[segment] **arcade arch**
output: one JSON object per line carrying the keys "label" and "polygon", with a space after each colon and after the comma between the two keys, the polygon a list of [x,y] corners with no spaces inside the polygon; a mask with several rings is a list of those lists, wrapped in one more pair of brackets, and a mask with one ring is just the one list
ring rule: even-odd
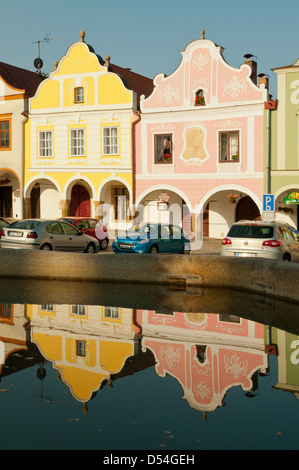
{"label": "arcade arch", "polygon": [[0,217],[3,217],[7,219],[14,218],[22,218],[22,208],[21,187],[20,178],[12,169],[8,168],[0,168]]}

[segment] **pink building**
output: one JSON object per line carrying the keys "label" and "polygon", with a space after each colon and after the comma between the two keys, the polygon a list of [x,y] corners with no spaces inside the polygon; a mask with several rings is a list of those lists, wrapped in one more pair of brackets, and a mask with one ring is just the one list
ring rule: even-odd
{"label": "pink building", "polygon": [[[136,128],[136,153],[139,157],[135,165],[136,180],[135,195],[136,204],[144,207],[143,220],[177,222],[181,223],[186,214],[191,214],[194,226],[198,222],[204,235],[219,238],[225,236],[229,227],[234,221],[246,218],[254,219],[260,216],[262,209],[263,179],[263,115],[264,103],[268,98],[268,90],[264,83],[257,86],[256,62],[248,59],[238,68],[231,67],[224,61],[222,48],[204,37],[202,30],[202,37],[190,43],[182,53],[181,63],[169,77],[159,73],[154,79],[154,90],[150,96],[141,98],[141,119]],[[203,226],[201,222],[201,212],[203,216]]]}

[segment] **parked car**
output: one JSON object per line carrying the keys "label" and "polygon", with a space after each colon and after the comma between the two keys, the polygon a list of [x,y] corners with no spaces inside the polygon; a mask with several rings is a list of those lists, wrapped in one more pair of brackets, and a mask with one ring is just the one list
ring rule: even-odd
{"label": "parked car", "polygon": [[96,253],[99,249],[99,244],[98,240],[85,234],[67,222],[54,220],[27,219],[21,221],[15,222],[2,229],[1,234],[1,249],[7,248],[24,249],[47,250]]}
{"label": "parked car", "polygon": [[252,257],[269,258],[275,260],[285,260],[299,262],[299,233],[295,228],[285,223],[275,222],[270,223],[259,221],[241,221],[233,224],[230,229],[226,237],[222,240],[221,255],[225,256],[246,257]]}
{"label": "parked car", "polygon": [[9,226],[9,221],[4,218],[0,217],[0,230],[2,230],[2,228],[7,226],[8,224]]}
{"label": "parked car", "polygon": [[111,246],[114,253],[167,253],[189,253],[191,248],[190,242],[188,237],[184,232],[181,227],[174,225],[147,223],[136,225],[129,229],[122,235],[118,236]]}
{"label": "parked car", "polygon": [[98,220],[93,218],[79,217],[64,217],[57,220],[68,222],[74,226],[78,229],[82,231],[87,235],[91,236],[98,239],[101,250],[106,250],[109,244],[109,235],[106,227]]}

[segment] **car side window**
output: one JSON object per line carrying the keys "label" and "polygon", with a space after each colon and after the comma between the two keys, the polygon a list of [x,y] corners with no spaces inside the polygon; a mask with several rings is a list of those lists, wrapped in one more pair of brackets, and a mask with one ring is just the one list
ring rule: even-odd
{"label": "car side window", "polygon": [[299,242],[299,232],[295,229],[293,228],[291,229],[294,237],[297,242]]}
{"label": "car side window", "polygon": [[173,238],[178,239],[180,239],[182,236],[182,229],[180,227],[176,226],[172,226],[172,230]]}
{"label": "car side window", "polygon": [[76,221],[75,227],[80,230],[83,230],[88,228],[88,224],[87,220],[81,220],[77,222]]}
{"label": "car side window", "polygon": [[67,235],[73,235],[78,234],[78,230],[73,226],[69,224],[61,222],[62,225],[64,230]]}
{"label": "car side window", "polygon": [[290,230],[289,230],[287,226],[284,226],[283,229],[283,235],[284,239],[291,241],[293,240],[293,237]]}
{"label": "car side window", "polygon": [[52,226],[51,224],[46,226],[45,231],[49,233],[53,233]]}
{"label": "car side window", "polygon": [[161,233],[161,238],[169,238],[169,236],[170,232],[169,227],[165,226],[163,228],[162,226]]}
{"label": "car side window", "polygon": [[57,222],[51,224],[52,233],[55,234],[64,234],[63,230],[61,226],[58,222]]}
{"label": "car side window", "polygon": [[95,228],[98,222],[97,220],[90,219],[89,221],[88,219],[89,228],[93,228],[91,229]]}

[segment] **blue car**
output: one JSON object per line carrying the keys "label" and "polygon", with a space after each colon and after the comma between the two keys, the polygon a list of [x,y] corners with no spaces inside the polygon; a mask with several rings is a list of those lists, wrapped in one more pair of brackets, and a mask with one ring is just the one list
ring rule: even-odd
{"label": "blue car", "polygon": [[114,253],[189,253],[191,248],[190,240],[181,227],[174,225],[148,223],[144,223],[132,227],[122,235],[118,236],[111,246]]}

